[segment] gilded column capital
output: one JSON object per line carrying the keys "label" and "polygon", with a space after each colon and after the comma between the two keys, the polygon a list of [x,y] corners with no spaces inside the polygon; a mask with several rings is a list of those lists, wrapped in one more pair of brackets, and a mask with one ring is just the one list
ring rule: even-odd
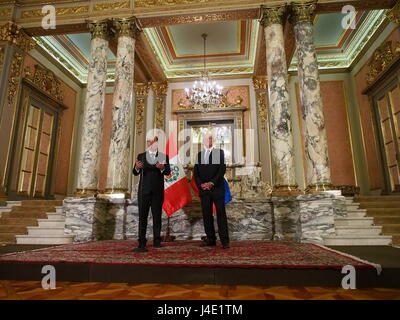
{"label": "gilded column capital", "polygon": [[28,52],[36,47],[36,42],[29,36],[25,32],[21,27],[16,24],[12,22],[8,22],[0,27],[0,41],[6,41],[10,43],[15,45],[24,51]]}
{"label": "gilded column capital", "polygon": [[150,83],[136,83],[134,84],[134,88],[135,94],[136,96],[147,97],[150,87]]}
{"label": "gilded column capital", "polygon": [[261,6],[261,11],[260,24],[264,27],[265,27],[272,24],[282,24],[283,22],[283,17],[286,12],[286,6],[284,5],[282,6],[277,6],[269,7]]}
{"label": "gilded column capital", "polygon": [[316,1],[312,1],[303,3],[292,2],[291,5],[291,9],[290,18],[293,23],[296,24],[300,22],[312,22],[316,7]]}
{"label": "gilded column capital", "polygon": [[135,39],[139,36],[142,31],[142,28],[139,20],[134,17],[130,17],[132,18],[114,19],[113,20],[113,26],[115,29],[117,36],[127,36]]}
{"label": "gilded column capital", "polygon": [[163,96],[167,95],[168,83],[169,82],[153,82],[152,85],[152,87],[157,97],[158,96]]}
{"label": "gilded column capital", "polygon": [[111,35],[110,21],[108,20],[101,20],[97,21],[91,21],[88,23],[90,34],[91,32],[92,39],[99,38],[103,39],[108,41]]}
{"label": "gilded column capital", "polygon": [[252,80],[253,80],[253,85],[255,90],[266,90],[267,88],[267,76],[254,76]]}
{"label": "gilded column capital", "polygon": [[400,24],[400,1],[397,1],[394,7],[388,11],[386,15],[389,21],[390,21],[396,24]]}

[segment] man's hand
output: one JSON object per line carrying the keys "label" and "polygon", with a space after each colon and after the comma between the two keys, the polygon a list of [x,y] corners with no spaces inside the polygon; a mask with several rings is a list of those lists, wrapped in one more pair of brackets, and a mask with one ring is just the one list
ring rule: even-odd
{"label": "man's hand", "polygon": [[143,168],[143,162],[142,162],[138,160],[136,160],[135,163],[135,167],[137,170],[138,171]]}
{"label": "man's hand", "polygon": [[163,163],[158,162],[157,161],[156,166],[158,169],[163,170],[165,169],[165,164]]}
{"label": "man's hand", "polygon": [[205,190],[211,190],[212,186],[213,188],[214,183],[212,182],[207,182],[202,184],[201,185],[202,189]]}

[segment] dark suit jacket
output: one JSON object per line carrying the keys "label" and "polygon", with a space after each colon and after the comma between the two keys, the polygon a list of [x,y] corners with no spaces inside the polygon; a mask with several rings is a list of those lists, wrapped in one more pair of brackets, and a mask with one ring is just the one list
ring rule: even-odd
{"label": "dark suit jacket", "polygon": [[[214,195],[218,197],[224,197],[224,184],[223,179],[226,169],[224,154],[223,150],[214,148],[211,153],[209,159],[209,164],[205,164],[204,158],[205,156],[205,151],[199,152],[197,156],[197,160],[194,169],[194,175],[195,181],[200,193],[200,196],[211,192]],[[213,182],[214,186],[209,190],[202,190],[201,184],[207,182]]]}
{"label": "dark suit jacket", "polygon": [[156,155],[156,161],[165,163],[165,168],[163,172],[155,166],[155,163],[149,163],[150,155],[146,156],[147,151],[136,156],[138,160],[144,163],[143,167],[138,173],[134,167],[133,170],[133,174],[137,176],[143,171],[139,185],[139,194],[148,194],[152,192],[160,194],[164,194],[164,176],[169,175],[171,171],[168,156],[158,151]]}

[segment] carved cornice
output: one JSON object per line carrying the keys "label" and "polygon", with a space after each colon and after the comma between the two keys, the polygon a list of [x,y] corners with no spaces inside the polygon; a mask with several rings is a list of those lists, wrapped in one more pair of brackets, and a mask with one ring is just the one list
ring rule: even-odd
{"label": "carved cornice", "polygon": [[134,17],[126,19],[125,18],[121,19],[114,19],[113,21],[113,25],[115,29],[117,36],[127,36],[132,38],[137,39],[141,32],[142,32],[142,28],[139,21]]}
{"label": "carved cornice", "polygon": [[286,11],[286,6],[279,6],[269,7],[261,6],[261,11],[260,24],[264,27],[265,27],[272,24],[282,24],[284,15]]}
{"label": "carved cornice", "polygon": [[[60,7],[56,8],[56,13],[57,17],[64,16],[72,15],[87,14],[89,11],[89,6],[78,6],[74,7]],[[43,18],[44,14],[43,15],[42,9],[36,9],[32,10],[26,10],[21,12],[21,18]]]}
{"label": "carved cornice", "polygon": [[24,51],[28,52],[36,47],[36,42],[26,34],[22,28],[11,22],[9,22],[0,27],[0,41],[6,41],[10,43],[15,45]]}
{"label": "carved cornice", "polygon": [[163,96],[167,95],[168,83],[169,82],[153,82],[152,85],[152,87],[157,97]]}
{"label": "carved cornice", "polygon": [[130,7],[130,1],[113,2],[109,1],[108,2],[98,3],[93,6],[93,10],[96,11],[108,11],[125,9],[129,9]]}
{"label": "carved cornice", "polygon": [[396,47],[393,49],[392,41],[386,41],[374,51],[371,59],[368,63],[368,67],[369,69],[367,75],[367,84],[369,85],[375,81],[378,77],[380,75],[385,71],[395,58],[399,57],[400,53],[400,43],[398,42],[396,43]]}
{"label": "carved cornice", "polygon": [[256,76],[252,78],[253,82],[253,85],[255,90],[266,90],[267,88],[267,76]]}
{"label": "carved cornice", "polygon": [[111,33],[110,24],[110,20],[103,20],[99,21],[93,21],[88,23],[90,34],[91,32],[92,38],[92,39],[96,38],[100,38],[105,40],[109,40]]}
{"label": "carved cornice", "polygon": [[151,86],[151,84],[149,83],[135,83],[134,86],[135,95],[138,96],[147,97],[149,90]]}
{"label": "carved cornice", "polygon": [[55,75],[52,71],[37,64],[34,66],[34,70],[33,75],[29,67],[25,68],[25,72],[24,77],[28,80],[35,86],[41,90],[47,93],[56,100],[62,103],[64,98],[63,93],[61,87],[61,82]]}
{"label": "carved cornice", "polygon": [[149,8],[158,7],[171,6],[182,5],[197,4],[208,3],[217,2],[214,0],[135,0],[135,8]]}
{"label": "carved cornice", "polygon": [[291,4],[290,17],[292,23],[296,24],[302,22],[312,22],[315,14],[316,5],[316,1],[309,1],[311,2],[301,3],[297,3],[295,2]]}
{"label": "carved cornice", "polygon": [[387,12],[387,16],[388,20],[396,24],[400,24],[400,1],[397,1],[397,2],[393,8],[389,11]]}

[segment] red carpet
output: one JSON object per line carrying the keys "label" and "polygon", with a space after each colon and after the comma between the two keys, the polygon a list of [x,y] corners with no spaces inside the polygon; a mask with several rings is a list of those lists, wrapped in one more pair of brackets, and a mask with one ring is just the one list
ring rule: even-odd
{"label": "red carpet", "polygon": [[340,269],[345,265],[352,265],[358,268],[374,268],[374,265],[360,260],[355,257],[347,256],[324,247],[312,244],[277,241],[236,241],[231,243],[231,248],[225,250],[220,247],[199,247],[200,241],[178,241],[170,243],[163,243],[163,247],[158,249],[148,246],[149,252],[144,254],[132,253],[131,250],[137,246],[137,242],[129,240],[110,240],[66,245],[36,250],[0,255],[0,262],[13,262],[64,263],[105,264],[121,264],[159,266],[211,267],[268,268],[306,268],[329,269]]}

